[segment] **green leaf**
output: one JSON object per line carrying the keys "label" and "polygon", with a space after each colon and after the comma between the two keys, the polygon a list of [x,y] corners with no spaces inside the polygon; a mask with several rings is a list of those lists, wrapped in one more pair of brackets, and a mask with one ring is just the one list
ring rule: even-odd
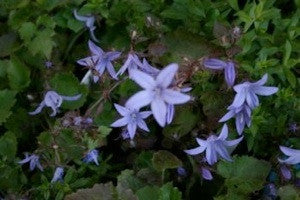
{"label": "green leaf", "polygon": [[292,51],[292,47],[290,42],[287,40],[286,39],[285,48],[283,60],[283,64],[286,66],[290,57]]}
{"label": "green leaf", "polygon": [[180,191],[177,189],[179,188],[173,187],[171,183],[166,183],[168,184],[162,185],[164,186],[160,188],[160,194],[158,200],[180,200],[182,199],[182,195]]}
{"label": "green leaf", "polygon": [[118,187],[126,188],[130,189],[135,192],[136,191],[144,186],[144,183],[139,180],[135,175],[133,171],[134,170],[130,170],[126,169],[127,170],[123,170],[119,176],[117,177],[118,181]]}
{"label": "green leaf", "polygon": [[182,162],[173,154],[168,151],[163,150],[157,151],[159,152],[154,153],[152,160],[153,166],[156,170],[161,171],[163,171],[167,169],[172,169],[176,168],[180,166],[182,166]]}
{"label": "green leaf", "polygon": [[233,162],[229,162],[223,161],[218,163],[217,170],[218,174],[225,178],[225,183],[224,183],[228,190],[228,193],[245,194],[243,195],[249,194],[254,191],[262,189],[271,168],[271,166],[268,162],[251,157],[245,156],[240,157],[235,157]]}
{"label": "green leaf", "polygon": [[59,73],[54,76],[50,81],[50,82],[52,89],[59,93],[60,95],[71,96],[82,94],[81,98],[79,100],[75,101],[64,101],[62,105],[62,108],[69,109],[77,109],[81,107],[84,103],[85,102],[88,91],[85,85],[81,85],[78,80],[73,74],[69,73]]}
{"label": "green leaf", "polygon": [[239,10],[238,1],[239,0],[228,0],[229,5],[236,11],[238,11]]}
{"label": "green leaf", "polygon": [[10,62],[9,64],[9,60],[0,60],[0,76],[1,78],[5,77],[7,72],[7,67],[8,69]]}
{"label": "green leaf", "polygon": [[291,85],[294,89],[296,86],[297,81],[296,77],[291,70],[290,70],[286,68],[283,69],[284,74],[288,81]]}
{"label": "green leaf", "polygon": [[282,200],[299,200],[300,198],[300,190],[291,185],[285,185],[287,186],[280,187],[278,190],[278,195],[281,199]]}
{"label": "green leaf", "polygon": [[15,133],[10,132],[6,132],[0,139],[0,155],[3,155],[1,156],[10,160],[14,160],[15,155],[17,150],[17,140],[14,134]]}
{"label": "green leaf", "polygon": [[139,200],[151,200],[158,199],[160,194],[160,188],[156,186],[148,186],[144,187],[140,189],[136,192],[137,197],[138,195]]}
{"label": "green leaf", "polygon": [[0,36],[0,57],[5,57],[11,54],[16,48],[16,40],[17,38],[15,33],[10,33]]}
{"label": "green leaf", "polygon": [[23,22],[19,30],[20,37],[27,42],[31,41],[31,40],[35,34],[35,33],[37,30],[37,29],[34,23],[30,22]]}
{"label": "green leaf", "polygon": [[30,71],[21,61],[16,58],[12,58],[10,61],[9,67],[7,69],[7,73],[10,87],[14,90],[21,91],[27,87],[29,86],[30,80]]}
{"label": "green leaf", "polygon": [[4,122],[5,122],[7,118],[11,115],[11,111],[10,110],[14,105],[16,101],[15,98],[16,92],[7,90],[4,90],[0,91],[0,125]]}

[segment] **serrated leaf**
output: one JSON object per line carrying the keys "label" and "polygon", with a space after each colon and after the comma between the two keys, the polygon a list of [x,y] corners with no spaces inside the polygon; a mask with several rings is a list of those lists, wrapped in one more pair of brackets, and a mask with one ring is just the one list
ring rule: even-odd
{"label": "serrated leaf", "polygon": [[166,183],[168,184],[162,185],[164,186],[160,188],[160,194],[158,200],[181,200],[182,196],[181,192],[177,189],[179,188],[173,187],[174,186],[170,183]]}
{"label": "serrated leaf", "polygon": [[19,30],[20,37],[24,40],[26,41],[24,42],[29,42],[33,37],[34,36],[36,31],[37,31],[36,28],[35,24],[31,22],[23,22]]}
{"label": "serrated leaf", "polygon": [[10,132],[6,132],[1,138],[0,136],[0,154],[3,158],[11,160],[13,160],[15,156],[17,149],[17,140],[14,134],[15,133]]}
{"label": "serrated leaf", "polygon": [[11,115],[11,113],[10,109],[12,108],[16,101],[15,98],[16,92],[7,90],[4,90],[0,91],[0,125],[4,122],[5,122],[7,118]]}
{"label": "serrated leaf", "polygon": [[219,174],[225,178],[225,183],[224,183],[227,188],[229,192],[233,192],[239,194],[248,194],[255,191],[262,189],[267,177],[270,170],[271,166],[268,162],[251,157],[245,156],[240,157],[235,157],[233,162],[227,162],[225,161],[219,162],[217,169],[218,174]]}
{"label": "serrated leaf", "polygon": [[152,160],[153,166],[156,170],[161,171],[163,171],[167,169],[172,169],[176,168],[180,166],[182,166],[182,162],[173,154],[168,151],[163,150],[157,151],[159,152],[154,153]]}
{"label": "serrated leaf", "polygon": [[75,101],[64,101],[62,105],[62,108],[69,109],[76,109],[81,107],[84,103],[85,102],[88,91],[86,87],[86,86],[80,84],[78,80],[73,74],[69,73],[59,73],[61,74],[56,74],[50,81],[50,82],[52,89],[59,93],[60,95],[71,96],[79,94],[83,94],[79,100]]}
{"label": "serrated leaf", "polygon": [[123,188],[127,188],[130,189],[135,192],[136,191],[145,185],[134,175],[134,174],[133,170],[131,170],[125,169],[127,170],[123,170],[119,176],[117,177],[118,181],[118,186]]}
{"label": "serrated leaf", "polygon": [[10,61],[9,67],[7,69],[7,73],[10,87],[14,90],[21,91],[27,87],[29,87],[28,86],[30,82],[30,71],[21,61],[16,58],[12,58]]}

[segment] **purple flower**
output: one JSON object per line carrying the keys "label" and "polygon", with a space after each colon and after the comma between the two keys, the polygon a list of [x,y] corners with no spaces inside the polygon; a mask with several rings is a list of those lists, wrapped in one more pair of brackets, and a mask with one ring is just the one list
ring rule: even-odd
{"label": "purple flower", "polygon": [[167,104],[167,108],[166,121],[167,124],[170,124],[173,120],[175,113],[175,106],[172,104]]}
{"label": "purple flower", "polygon": [[57,167],[55,171],[52,179],[51,182],[52,183],[59,181],[63,181],[63,178],[62,177],[64,173],[64,169],[61,167]]}
{"label": "purple flower", "polygon": [[231,106],[228,107],[229,112],[228,112],[218,121],[220,122],[224,122],[232,118],[233,117],[235,117],[235,121],[237,132],[241,135],[244,129],[244,128],[246,124],[249,128],[251,124],[251,110],[249,106],[245,103],[238,108]]}
{"label": "purple flower", "polygon": [[94,32],[96,28],[96,26],[94,26],[95,18],[95,17],[91,15],[87,16],[84,16],[78,15],[77,10],[73,10],[75,11],[73,12],[76,19],[85,23],[85,26],[89,29],[91,38],[95,41],[98,42],[98,39],[95,37]]}
{"label": "purple flower", "polygon": [[124,129],[121,133],[121,137],[124,139],[122,140],[125,140],[130,138],[130,136],[127,129],[125,131]]}
{"label": "purple flower", "polygon": [[236,85],[233,87],[234,89],[237,93],[235,96],[232,106],[236,107],[237,108],[241,106],[245,102],[247,102],[248,106],[252,109],[258,106],[259,105],[259,101],[257,95],[268,96],[273,94],[277,92],[279,88],[275,87],[262,86],[266,83],[268,76],[266,73],[259,81],[253,83],[249,82],[245,82],[241,84]]}
{"label": "purple flower", "polygon": [[25,159],[22,160],[18,162],[18,163],[22,165],[28,162],[30,162],[30,171],[33,171],[36,167],[42,171],[43,171],[43,167],[41,165],[39,161],[39,156],[38,156],[34,154],[31,154],[29,157],[28,153],[25,153]]}
{"label": "purple flower", "polygon": [[45,106],[51,108],[53,112],[49,115],[52,117],[56,115],[58,111],[59,108],[64,100],[67,101],[74,101],[78,100],[81,96],[81,94],[80,94],[73,96],[67,96],[59,95],[57,92],[53,91],[49,91],[45,94],[44,99],[36,109],[35,111],[31,112],[28,113],[31,115],[35,115],[41,112],[41,111]]}
{"label": "purple flower", "polygon": [[293,177],[292,176],[291,172],[287,167],[286,165],[281,165],[280,168],[281,173],[284,178],[284,179],[289,180]]}
{"label": "purple flower", "polygon": [[201,173],[202,177],[206,180],[212,180],[213,178],[213,177],[209,169],[205,167],[201,167]]}
{"label": "purple flower", "polygon": [[264,188],[264,196],[270,197],[270,198],[275,200],[277,196],[277,190],[275,186],[275,184],[271,183],[267,184]]}
{"label": "purple flower", "polygon": [[45,63],[45,67],[49,69],[50,68],[54,65],[53,64],[51,61],[46,61]]}
{"label": "purple flower", "polygon": [[186,153],[190,155],[196,155],[201,153],[205,151],[206,149],[206,159],[209,164],[212,165],[217,162],[218,156],[222,157],[223,158],[228,161],[232,161],[232,160],[228,151],[228,147],[233,147],[237,145],[244,138],[242,137],[241,137],[237,139],[229,141],[226,140],[228,136],[228,128],[226,124],[225,123],[220,134],[218,137],[214,135],[209,136],[207,140],[206,141],[198,138],[196,138],[197,142],[200,146],[196,148],[189,150],[185,150]]}
{"label": "purple flower", "polygon": [[93,162],[97,165],[99,165],[98,161],[98,157],[99,153],[98,150],[94,149],[94,150],[89,151],[87,155],[84,157],[83,162],[88,163]]}
{"label": "purple flower", "polygon": [[287,156],[290,157],[284,160],[280,159],[279,160],[278,158],[279,162],[291,165],[294,165],[300,163],[300,150],[298,150],[282,146],[280,146],[280,150]]}
{"label": "purple flower", "polygon": [[230,61],[228,62],[223,61],[218,59],[212,58],[210,59],[208,59],[204,60],[204,65],[207,69],[208,68],[216,70],[224,70],[225,74],[225,79],[228,86],[231,87],[234,85],[235,79],[235,68],[234,63]]}
{"label": "purple flower", "polygon": [[145,106],[151,104],[151,109],[154,117],[160,126],[164,127],[166,123],[167,108],[167,104],[171,104],[173,105],[186,103],[190,100],[190,96],[185,94],[180,93],[180,92],[170,88],[169,87],[174,78],[175,75],[178,69],[178,64],[171,64],[162,70],[161,70],[155,79],[151,76],[141,71],[137,70],[132,70],[131,77],[135,82],[141,86],[144,90],[137,93],[130,98],[126,103],[126,107],[129,107],[138,109]]}
{"label": "purple flower", "polygon": [[120,57],[121,53],[122,52],[113,51],[105,53],[100,47],[96,46],[91,40],[89,40],[88,44],[91,52],[92,56],[81,59],[77,61],[78,64],[89,67],[94,66],[96,71],[98,72],[100,76],[104,73],[104,72],[106,68],[109,74],[110,74],[112,78],[117,79],[116,73],[114,68],[112,64],[112,61]]}
{"label": "purple flower", "polygon": [[182,167],[178,167],[177,170],[178,175],[182,176],[186,176],[187,174],[186,169]]}
{"label": "purple flower", "polygon": [[143,62],[140,68],[141,70],[142,71],[152,76],[152,77],[156,77],[159,74],[160,70],[150,65],[146,59],[144,57]]}
{"label": "purple flower", "polygon": [[113,127],[121,127],[127,125],[127,130],[131,139],[133,139],[135,135],[137,127],[141,128],[141,129],[146,131],[149,132],[149,129],[146,124],[144,120],[152,114],[151,111],[147,111],[139,112],[139,109],[136,109],[128,107],[124,107],[114,103],[115,107],[122,117],[123,118],[119,119],[112,124],[110,125]]}
{"label": "purple flower", "polygon": [[291,123],[289,127],[289,129],[292,133],[293,131],[295,134],[298,129],[297,123]]}
{"label": "purple flower", "polygon": [[142,64],[139,59],[137,55],[133,53],[129,53],[127,59],[124,64],[117,73],[117,77],[118,75],[122,75],[127,69],[129,74],[129,76],[132,69],[137,69],[142,66]]}

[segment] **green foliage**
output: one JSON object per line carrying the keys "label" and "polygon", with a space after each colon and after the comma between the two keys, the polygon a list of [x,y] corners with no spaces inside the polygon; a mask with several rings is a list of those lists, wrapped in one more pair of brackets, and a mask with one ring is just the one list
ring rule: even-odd
{"label": "green foliage", "polygon": [[7,69],[7,74],[9,81],[10,88],[17,91],[21,91],[27,87],[29,87],[28,86],[30,82],[30,72],[28,68],[19,60],[16,58],[12,58],[10,61],[10,63]]}
{"label": "green foliage", "polygon": [[279,187],[278,193],[279,197],[283,200],[296,200],[300,198],[300,193],[299,189],[296,188],[291,185],[287,185],[285,186],[284,186],[280,188]]}
{"label": "green foliage", "polygon": [[16,101],[15,98],[16,92],[8,90],[1,90],[0,93],[0,124],[1,124],[6,121],[7,118],[12,114],[11,109],[14,105]]}
{"label": "green foliage", "polygon": [[164,150],[157,151],[159,152],[154,153],[152,160],[153,166],[156,170],[161,171],[163,171],[167,169],[171,169],[176,168],[182,165],[182,163],[176,156],[169,152]]}

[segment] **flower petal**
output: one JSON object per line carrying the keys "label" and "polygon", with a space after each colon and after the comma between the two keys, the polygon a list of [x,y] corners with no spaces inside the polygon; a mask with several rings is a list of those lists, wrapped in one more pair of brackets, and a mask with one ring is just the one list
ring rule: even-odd
{"label": "flower petal", "polygon": [[120,57],[121,53],[122,52],[115,51],[111,51],[113,52],[107,52],[106,54],[109,60],[112,61]]}
{"label": "flower petal", "polygon": [[228,161],[232,161],[232,160],[228,152],[228,151],[223,144],[224,143],[215,145],[215,148],[218,154],[224,159]]}
{"label": "flower petal", "polygon": [[128,118],[124,117],[120,119],[119,119],[110,125],[112,127],[121,127],[126,125],[126,123],[127,125],[129,121]]}
{"label": "flower petal", "polygon": [[268,96],[273,94],[277,92],[278,90],[278,88],[276,87],[260,86],[255,87],[253,88],[253,92],[257,94],[257,95]]}
{"label": "flower petal", "polygon": [[206,180],[212,180],[213,178],[212,174],[211,174],[210,170],[204,167],[201,167],[201,171],[202,177]]}
{"label": "flower petal", "polygon": [[244,117],[242,113],[240,113],[237,115],[236,116],[235,122],[237,131],[239,135],[241,135],[244,129],[245,125],[245,121]]}
{"label": "flower petal", "polygon": [[228,127],[226,123],[225,123],[222,128],[220,135],[219,134],[218,139],[222,140],[226,140],[226,139],[228,136]]}
{"label": "flower petal", "polygon": [[133,139],[136,133],[137,125],[136,123],[129,123],[127,126],[128,134],[129,132],[130,139]]}
{"label": "flower petal", "polygon": [[117,75],[113,66],[111,62],[107,62],[106,68],[108,72],[111,76],[112,78],[117,80],[117,78],[118,80]]}
{"label": "flower petal", "polygon": [[252,109],[258,106],[259,104],[259,100],[256,94],[252,91],[248,91],[248,93],[246,95],[246,100],[250,108]]}
{"label": "flower petal", "polygon": [[165,101],[169,104],[174,104],[174,105],[178,104],[182,104],[187,102],[191,99],[189,95],[183,94],[177,91],[170,89],[167,89],[163,90],[161,95],[164,100]]}
{"label": "flower petal", "polygon": [[219,59],[211,58],[209,59],[205,59],[203,63],[206,68],[217,70],[220,70],[225,68],[227,64],[225,64],[227,63]]}
{"label": "flower petal", "polygon": [[280,149],[285,155],[290,156],[294,156],[298,154],[300,157],[300,150],[298,150],[290,148],[284,146],[280,146]]}
{"label": "flower petal", "polygon": [[267,81],[268,77],[268,74],[264,74],[264,75],[261,79],[256,82],[252,83],[253,86],[260,86],[264,85]]}
{"label": "flower petal", "polygon": [[153,115],[155,119],[161,127],[164,127],[166,123],[166,117],[167,107],[165,103],[162,99],[158,98],[155,98],[151,103],[151,108]]}
{"label": "flower petal", "polygon": [[167,111],[166,120],[167,124],[170,124],[172,121],[174,117],[175,110],[174,106],[175,105],[169,104],[167,106]]}
{"label": "flower petal", "polygon": [[205,147],[200,147],[202,146],[192,149],[188,150],[184,150],[184,152],[190,155],[196,155],[201,153],[205,151]]}
{"label": "flower petal", "polygon": [[127,115],[129,112],[129,110],[127,108],[115,103],[114,105],[117,111],[123,116]]}
{"label": "flower petal", "polygon": [[144,120],[139,120],[137,126],[138,124],[138,127],[145,131],[149,132],[150,131],[147,125]]}
{"label": "flower petal", "polygon": [[31,115],[35,115],[41,112],[41,110],[45,107],[45,103],[43,100],[36,109],[36,110],[28,113]]}
{"label": "flower petal", "polygon": [[230,62],[228,62],[226,67],[225,68],[225,79],[228,86],[231,87],[234,85],[235,79],[235,68],[234,63]]}
{"label": "flower petal", "polygon": [[166,88],[170,85],[173,80],[176,73],[178,69],[178,64],[174,63],[167,65],[163,70],[162,69],[159,73],[156,79],[156,80],[157,85],[159,85],[164,88]]}
{"label": "flower petal", "polygon": [[153,78],[149,75],[139,70],[131,70],[131,71],[130,75],[132,80],[133,80],[143,88],[146,89],[153,89],[155,86],[155,82]]}
{"label": "flower petal", "polygon": [[230,119],[235,116],[235,114],[234,110],[231,110],[225,114],[219,121],[220,122],[224,122]]}
{"label": "flower petal", "polygon": [[103,50],[90,40],[89,39],[88,44],[89,48],[92,54],[94,55],[103,56],[104,53]]}
{"label": "flower petal", "polygon": [[144,111],[139,113],[142,119],[145,119],[149,117],[152,113],[151,111]]}
{"label": "flower petal", "polygon": [[212,165],[217,162],[217,154],[215,149],[212,145],[208,145],[206,149],[206,159],[208,163],[208,164]]}
{"label": "flower petal", "polygon": [[60,95],[63,100],[70,101],[74,101],[79,100],[82,95],[80,94],[72,96],[66,96]]}
{"label": "flower petal", "polygon": [[224,141],[224,143],[226,146],[231,147],[236,145],[242,141],[243,137],[243,136],[239,138],[234,140],[228,141]]}
{"label": "flower petal", "polygon": [[140,109],[140,108],[145,106],[149,104],[153,99],[154,94],[150,91],[146,90],[144,90],[135,94],[129,98],[125,105],[128,108],[133,108]]}
{"label": "flower petal", "polygon": [[239,92],[235,95],[233,103],[230,105],[236,108],[240,107],[245,101],[246,99],[246,92],[244,91],[240,91],[242,92]]}
{"label": "flower petal", "polygon": [[199,138],[196,138],[197,143],[201,146],[206,147],[207,146],[207,142],[206,141]]}

